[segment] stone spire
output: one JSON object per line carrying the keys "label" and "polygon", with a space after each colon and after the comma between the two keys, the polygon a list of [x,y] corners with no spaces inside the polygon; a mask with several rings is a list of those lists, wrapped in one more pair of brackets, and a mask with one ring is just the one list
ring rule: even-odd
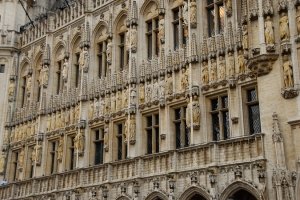
{"label": "stone spire", "polygon": [[228,22],[228,26],[227,37],[227,48],[228,52],[233,52],[234,50],[234,41],[233,32],[232,23],[230,22]]}
{"label": "stone spire", "polygon": [[264,15],[273,15],[273,8],[271,2],[271,0],[265,0],[264,3],[263,7],[263,11]]}
{"label": "stone spire", "polygon": [[197,47],[196,34],[194,33],[192,34],[191,45],[191,50],[190,61],[193,62],[198,62],[198,51]]}
{"label": "stone spire", "polygon": [[215,37],[214,35],[213,37],[211,37],[209,42],[210,46],[210,58],[215,58],[216,56],[217,51]]}
{"label": "stone spire", "polygon": [[247,0],[242,0],[242,12],[241,23],[243,24],[247,24],[248,16],[248,15]]}
{"label": "stone spire", "polygon": [[250,19],[257,19],[258,17],[259,11],[258,7],[258,3],[257,0],[251,0],[250,5],[251,6],[250,9]]}
{"label": "stone spire", "polygon": [[112,30],[113,19],[112,18],[112,14],[111,9],[109,13],[108,28],[108,38],[111,39],[112,39],[113,35]]}
{"label": "stone spire", "polygon": [[165,69],[166,68],[165,63],[165,51],[163,47],[160,53],[160,57],[159,68],[161,69]]}
{"label": "stone spire", "polygon": [[220,55],[224,55],[225,53],[225,47],[224,36],[225,35],[221,34],[219,35],[218,36],[218,54]]}
{"label": "stone spire", "polygon": [[286,168],[285,155],[283,140],[282,134],[281,131],[279,124],[278,116],[277,113],[275,113],[272,115],[273,119],[273,134],[272,136],[275,147],[276,154],[277,166],[280,168]]}
{"label": "stone spire", "polygon": [[43,55],[43,59],[42,64],[45,65],[50,65],[50,46],[51,45],[47,44],[44,50]]}
{"label": "stone spire", "polygon": [[203,36],[202,48],[201,55],[202,61],[204,61],[208,59],[208,52],[207,41],[206,36]]}
{"label": "stone spire", "polygon": [[131,62],[131,73],[130,78],[136,78],[136,62],[135,57],[132,57]]}

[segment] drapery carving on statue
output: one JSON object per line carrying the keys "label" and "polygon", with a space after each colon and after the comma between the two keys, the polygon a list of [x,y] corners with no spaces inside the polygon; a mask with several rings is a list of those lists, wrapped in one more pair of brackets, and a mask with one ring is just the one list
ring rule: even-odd
{"label": "drapery carving on statue", "polygon": [[289,23],[288,17],[285,12],[282,12],[281,15],[279,22],[280,22],[279,31],[280,29],[280,35],[281,41],[285,41],[290,39]]}
{"label": "drapery carving on statue", "polygon": [[49,113],[47,116],[46,128],[46,132],[52,131],[51,130],[51,116]]}
{"label": "drapery carving on statue", "polygon": [[223,56],[220,56],[219,59],[219,76],[220,80],[225,80],[226,78],[226,63]]}
{"label": "drapery carving on statue", "polygon": [[266,44],[269,45],[274,45],[274,34],[273,27],[274,29],[274,24],[271,20],[271,17],[269,16],[267,16],[265,24],[265,36]]}
{"label": "drapery carving on statue", "polygon": [[88,113],[88,117],[89,119],[93,119],[94,115],[94,102],[92,101],[90,101],[90,104]]}
{"label": "drapery carving on statue", "polygon": [[289,59],[288,55],[284,55],[283,58],[283,74],[284,82],[284,86],[288,88],[294,86],[293,79],[293,70],[292,66],[293,67],[292,63]]}
{"label": "drapery carving on statue", "polygon": [[3,174],[4,172],[5,167],[6,163],[6,152],[2,152],[2,153],[0,157],[0,174]]}
{"label": "drapery carving on statue", "polygon": [[122,109],[122,92],[120,89],[117,93],[117,99],[116,106],[116,110],[118,110],[118,111]]}
{"label": "drapery carving on statue", "polygon": [[217,64],[215,59],[213,57],[211,60],[210,78],[210,79],[211,82],[215,82],[217,79]]}
{"label": "drapery carving on statue", "polygon": [[105,107],[105,103],[103,98],[100,99],[99,108],[99,116],[103,116],[104,114]]}
{"label": "drapery carving on statue", "polygon": [[203,61],[202,77],[202,81],[204,84],[208,84],[209,82],[209,73],[207,65],[207,62],[205,61]]}
{"label": "drapery carving on statue", "polygon": [[190,99],[188,96],[186,99],[187,104],[186,111],[186,123],[187,127],[190,127],[191,125],[191,106]]}
{"label": "drapery carving on statue", "polygon": [[195,125],[199,125],[200,123],[200,104],[198,102],[198,98],[195,94],[193,97],[192,108],[193,124]]}
{"label": "drapery carving on statue", "polygon": [[147,81],[146,92],[146,99],[145,97],[146,103],[147,103],[151,102],[152,90],[152,86],[150,81]]}
{"label": "drapery carving on statue", "polygon": [[74,139],[74,146],[75,150],[79,152],[83,152],[85,148],[85,140],[84,131],[85,130],[81,129],[80,130],[77,134]]}
{"label": "drapery carving on statue", "polygon": [[68,59],[66,58],[65,57],[64,61],[62,75],[63,75],[63,79],[66,83],[68,76]]}
{"label": "drapery carving on statue", "polygon": [[189,84],[189,82],[188,69],[184,68],[182,68],[181,83],[181,89],[182,91],[186,91],[186,89]]}
{"label": "drapery carving on statue", "polygon": [[229,76],[233,77],[235,73],[235,63],[233,55],[230,51],[228,55],[229,57],[228,58],[229,72]]}
{"label": "drapery carving on statue", "polygon": [[238,67],[239,73],[244,73],[245,71],[245,61],[244,57],[243,52],[242,50],[239,50],[238,55]]}
{"label": "drapery carving on statue", "polygon": [[111,112],[116,112],[116,95],[114,91],[111,95]]}
{"label": "drapery carving on statue", "polygon": [[26,92],[29,93],[30,93],[32,83],[32,79],[31,75],[27,75],[27,79],[26,88]]}
{"label": "drapery carving on statue", "polygon": [[108,39],[106,51],[107,59],[108,64],[111,64],[112,58],[112,49],[113,45],[112,44],[112,40],[110,39]]}
{"label": "drapery carving on statue", "polygon": [[57,159],[60,160],[61,160],[63,156],[63,144],[64,142],[63,137],[60,137],[59,140],[57,152],[58,152],[57,156],[58,154]]}
{"label": "drapery carving on statue", "polygon": [[22,169],[24,164],[24,160],[25,152],[23,147],[18,157],[18,165],[19,169]]}
{"label": "drapery carving on statue", "polygon": [[242,36],[242,45],[244,50],[247,50],[248,48],[248,26],[247,25],[243,25],[242,27],[243,31]]}
{"label": "drapery carving on statue", "polygon": [[157,101],[159,97],[159,86],[157,82],[157,78],[154,78],[153,80],[152,95],[152,99],[153,101]]}
{"label": "drapery carving on statue", "polygon": [[172,76],[169,72],[167,75],[166,86],[165,91],[166,89],[166,94],[168,95],[172,95],[173,93],[173,81]]}
{"label": "drapery carving on statue", "polygon": [[111,107],[111,101],[110,94],[108,93],[106,94],[105,103],[105,113],[106,115],[110,113]]}
{"label": "drapery carving on statue", "polygon": [[107,147],[108,145],[108,140],[109,134],[108,136],[109,132],[109,127],[108,123],[105,123],[104,128],[104,147]]}
{"label": "drapery carving on statue", "polygon": [[127,84],[125,88],[123,91],[123,108],[126,108],[128,105],[129,91],[129,87]]}
{"label": "drapery carving on statue", "polygon": [[15,81],[14,80],[10,80],[9,88],[8,89],[8,93],[9,99],[13,99],[15,87]]}
{"label": "drapery carving on statue", "polygon": [[83,47],[81,50],[80,57],[79,56],[79,61],[78,61],[80,69],[82,69],[87,70],[89,66],[89,53],[87,47]]}
{"label": "drapery carving on statue", "polygon": [[136,97],[137,93],[136,88],[136,84],[132,84],[130,91],[130,103],[131,105],[135,105],[136,103]]}
{"label": "drapery carving on statue", "polygon": [[165,32],[165,20],[163,15],[160,15],[159,18],[159,28],[158,37],[162,43],[164,42]]}
{"label": "drapery carving on statue", "polygon": [[145,101],[145,87],[143,82],[140,83],[139,92],[139,96],[140,102],[142,105]]}
{"label": "drapery carving on statue", "polygon": [[131,115],[130,124],[130,139],[135,139],[136,124],[135,120],[135,116],[133,115]]}
{"label": "drapery carving on statue", "polygon": [[182,13],[184,25],[186,25],[187,27],[188,23],[188,3],[184,1],[183,0]]}

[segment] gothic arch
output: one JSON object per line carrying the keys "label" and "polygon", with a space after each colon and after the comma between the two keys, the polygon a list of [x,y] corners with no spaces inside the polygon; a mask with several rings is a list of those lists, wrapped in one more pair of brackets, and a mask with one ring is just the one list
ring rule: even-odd
{"label": "gothic arch", "polygon": [[74,47],[75,44],[80,37],[81,40],[81,32],[77,32],[73,37],[70,44],[70,49],[71,51],[75,48]]}
{"label": "gothic arch", "polygon": [[113,30],[116,30],[117,33],[118,31],[117,28],[118,30],[118,25],[120,21],[123,17],[127,17],[127,10],[121,10],[119,14],[117,16],[114,21]]}
{"label": "gothic arch", "polygon": [[181,200],[185,200],[190,198],[197,194],[201,195],[202,196],[206,199],[208,200],[211,199],[210,195],[204,190],[201,188],[197,186],[192,186],[187,189],[180,195],[178,199]]}
{"label": "gothic arch", "polygon": [[140,10],[140,14],[143,15],[144,15],[145,12],[148,5],[152,2],[156,3],[157,7],[159,5],[159,1],[157,0],[146,0],[143,4]]}
{"label": "gothic arch", "polygon": [[158,191],[155,191],[151,193],[144,199],[147,200],[153,200],[157,197],[158,197],[164,200],[168,200],[168,197],[164,194]]}
{"label": "gothic arch", "polygon": [[94,38],[99,30],[100,30],[101,26],[104,26],[108,31],[108,25],[106,21],[102,20],[100,20],[95,27],[93,31],[92,36]]}
{"label": "gothic arch", "polygon": [[118,197],[117,196],[116,200],[129,200],[131,199],[126,196],[123,195]]}
{"label": "gothic arch", "polygon": [[227,198],[231,195],[232,195],[240,190],[244,190],[248,192],[253,195],[256,199],[260,199],[259,195],[256,189],[252,186],[247,183],[241,181],[237,181],[232,183],[224,190],[223,191],[219,199],[222,200],[227,200]]}
{"label": "gothic arch", "polygon": [[43,51],[40,50],[35,57],[33,64],[34,69],[39,63],[38,62],[43,55]]}
{"label": "gothic arch", "polygon": [[62,47],[65,49],[66,49],[66,46],[65,42],[61,41],[59,41],[55,46],[53,49],[52,54],[54,57],[55,55],[61,46]]}
{"label": "gothic arch", "polygon": [[23,72],[22,71],[25,66],[27,67],[26,63],[27,65],[28,63],[28,67],[30,67],[30,59],[28,57],[24,57],[21,62],[20,64],[20,68],[19,72]]}

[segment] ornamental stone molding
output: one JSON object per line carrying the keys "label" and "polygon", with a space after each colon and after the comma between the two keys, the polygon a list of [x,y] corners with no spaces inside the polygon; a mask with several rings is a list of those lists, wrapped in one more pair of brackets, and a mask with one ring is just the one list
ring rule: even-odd
{"label": "ornamental stone molding", "polygon": [[246,65],[250,72],[249,72],[251,76],[259,77],[260,76],[266,75],[271,71],[273,67],[273,63],[278,59],[279,55],[277,54],[265,54],[257,56],[249,59],[246,63]]}

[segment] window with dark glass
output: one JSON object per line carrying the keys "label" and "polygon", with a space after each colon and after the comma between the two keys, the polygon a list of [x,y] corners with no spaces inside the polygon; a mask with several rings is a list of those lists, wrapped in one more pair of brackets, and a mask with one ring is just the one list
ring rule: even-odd
{"label": "window with dark glass", "polygon": [[123,70],[125,66],[126,62],[125,61],[125,54],[126,56],[125,47],[125,34],[123,33],[121,33],[119,37],[120,37],[120,42],[119,46],[120,52],[120,69]]}
{"label": "window with dark glass", "polygon": [[173,122],[175,125],[175,145],[176,149],[177,149],[190,146],[190,134],[188,129],[186,125],[186,107],[180,107],[182,108],[175,109],[175,119]]}
{"label": "window with dark glass", "polygon": [[207,3],[207,11],[208,27],[208,31],[209,37],[213,36],[217,34],[220,34],[224,32],[225,22],[225,11],[222,0],[218,0],[214,2],[213,0],[208,0]]}
{"label": "window with dark glass", "polygon": [[125,159],[127,156],[127,143],[125,143],[125,132],[123,124],[118,124],[117,127],[117,144],[118,149],[117,154],[117,159],[120,160]]}
{"label": "window with dark glass", "polygon": [[145,129],[146,130],[147,138],[147,154],[158,153],[160,150],[160,146],[159,127],[159,116],[160,115],[156,114],[154,115],[153,115],[146,117],[146,121],[147,125]]}
{"label": "window with dark glass", "polygon": [[18,169],[17,171],[18,167],[18,160],[19,152],[15,152],[14,156],[15,154],[15,158],[13,162],[13,168],[14,166],[13,173],[13,181],[15,181],[17,177],[17,175]]}
{"label": "window with dark glass", "polygon": [[56,173],[57,171],[57,143],[55,140],[54,142],[50,142],[50,155],[51,161],[50,161],[51,163],[50,174]]}
{"label": "window with dark glass", "polygon": [[153,55],[158,55],[159,51],[159,38],[157,37],[158,31],[158,24],[159,22],[157,18],[153,19],[149,20],[151,21],[146,22],[147,29],[146,33],[147,41],[147,55],[149,60],[152,59]]}
{"label": "window with dark glass", "polygon": [[184,30],[183,23],[183,19],[180,15],[181,11],[181,8],[180,7],[174,10],[173,11],[173,34],[174,50],[178,50],[181,46],[181,44],[184,45],[186,44],[187,31]]}
{"label": "window with dark glass", "polygon": [[76,169],[75,168],[75,164],[76,160],[75,157],[74,142],[75,137],[71,137],[71,146],[69,147],[70,151],[70,170]]}
{"label": "window with dark glass", "polygon": [[98,66],[98,77],[105,76],[106,76],[107,69],[106,66],[106,42],[104,41],[98,44],[99,52],[97,55],[98,57],[98,61],[99,65]]}
{"label": "window with dark glass", "polygon": [[225,140],[230,138],[230,125],[229,120],[228,101],[228,96],[222,96],[211,100],[211,112],[210,112],[212,119],[212,126],[213,140],[216,141],[221,140]]}
{"label": "window with dark glass", "polygon": [[0,65],[0,73],[4,73],[5,71],[5,65]]}
{"label": "window with dark glass", "polygon": [[62,73],[61,75],[62,71],[62,61],[58,61],[58,70],[56,71],[57,75],[57,93],[58,95],[61,91],[62,85]]}
{"label": "window with dark glass", "polygon": [[23,79],[23,83],[21,87],[22,89],[22,106],[23,108],[25,103],[26,89],[26,76],[24,76]]}
{"label": "window with dark glass", "polygon": [[101,128],[100,129],[95,131],[95,142],[94,140],[95,148],[95,165],[102,164],[103,164],[104,150],[104,130],[105,129]]}
{"label": "window with dark glass", "polygon": [[260,112],[259,108],[259,104],[257,96],[257,92],[255,88],[253,89],[247,90],[247,101],[246,103],[248,107],[249,121],[250,134],[260,133],[261,131]]}
{"label": "window with dark glass", "polygon": [[78,87],[79,83],[79,62],[80,54],[77,54],[75,55],[76,57],[75,72],[75,87]]}

